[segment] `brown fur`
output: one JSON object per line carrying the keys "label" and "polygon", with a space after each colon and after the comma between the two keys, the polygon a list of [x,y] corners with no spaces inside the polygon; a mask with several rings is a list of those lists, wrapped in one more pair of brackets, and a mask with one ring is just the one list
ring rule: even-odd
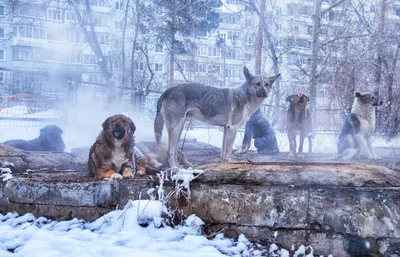
{"label": "brown fur", "polygon": [[89,154],[89,163],[88,161],[89,174],[96,179],[102,179],[109,178],[113,179],[128,178],[132,178],[135,167],[135,162],[133,161],[134,135],[136,128],[133,122],[130,118],[123,115],[114,115],[105,120],[102,125],[103,129],[100,133],[95,143],[91,146]]}
{"label": "brown fur", "polygon": [[[286,99],[290,104],[290,105],[286,113],[286,124],[288,132],[288,137],[290,149],[289,157],[298,157],[303,158],[303,148],[304,138],[308,135],[309,145],[309,154],[312,150],[311,136],[312,130],[312,125],[310,112],[306,104],[309,102],[309,97],[304,94],[299,93],[288,96]],[[296,137],[299,132],[300,138],[299,144],[298,153],[296,153]]]}
{"label": "brown fur", "polygon": [[[167,145],[162,143],[157,147],[155,143],[149,143],[141,142],[136,145],[137,149],[142,152],[145,157],[143,161],[139,165],[140,169],[144,169],[148,173],[152,173],[161,171],[161,170],[169,168],[169,165],[167,151]],[[182,152],[178,150],[178,160],[179,164],[185,166],[183,167],[187,168],[195,166],[189,162],[187,156]],[[136,161],[136,165],[138,165],[138,161]]]}

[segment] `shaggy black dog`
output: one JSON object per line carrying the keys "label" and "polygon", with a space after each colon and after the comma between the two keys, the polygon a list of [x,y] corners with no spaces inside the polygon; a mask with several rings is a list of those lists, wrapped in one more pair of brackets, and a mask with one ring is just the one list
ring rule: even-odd
{"label": "shaggy black dog", "polygon": [[245,152],[250,147],[251,139],[253,138],[255,139],[254,144],[258,152],[265,154],[270,154],[270,155],[279,153],[279,149],[277,143],[276,137],[272,128],[268,120],[263,114],[260,109],[257,109],[255,113],[252,114],[249,120],[246,124],[245,129],[245,133],[242,145],[242,152]]}
{"label": "shaggy black dog", "polygon": [[39,137],[31,140],[23,140],[19,139],[6,141],[3,143],[16,148],[28,151],[46,151],[59,152],[63,152],[65,148],[65,145],[63,141],[61,136],[63,132],[62,129],[55,125],[49,125],[40,129],[40,133]]}

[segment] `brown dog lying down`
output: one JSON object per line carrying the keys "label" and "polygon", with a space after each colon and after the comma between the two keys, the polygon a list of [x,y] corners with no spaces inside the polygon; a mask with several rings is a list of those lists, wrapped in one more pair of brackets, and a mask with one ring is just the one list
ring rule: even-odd
{"label": "brown dog lying down", "polygon": [[[167,151],[167,144],[160,144],[158,148],[154,142],[138,142],[135,147],[135,155],[136,169],[138,173],[153,174],[169,168],[169,165]],[[182,152],[178,150],[178,160],[179,164],[186,168],[195,166],[189,162],[186,155]]]}
{"label": "brown dog lying down", "polygon": [[103,129],[97,138],[96,142],[90,147],[88,166],[90,175],[97,179],[104,179],[106,178],[111,179],[132,178],[135,167],[135,163],[133,154],[133,150],[135,145],[134,140],[134,133],[136,128],[133,122],[130,118],[120,114],[121,115],[115,115],[108,118],[102,124]]}

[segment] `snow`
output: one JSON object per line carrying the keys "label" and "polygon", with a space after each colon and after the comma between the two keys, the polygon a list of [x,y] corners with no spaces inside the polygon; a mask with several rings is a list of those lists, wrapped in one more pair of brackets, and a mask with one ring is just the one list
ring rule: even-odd
{"label": "snow", "polygon": [[10,168],[6,167],[5,168],[6,165],[3,166],[5,167],[2,167],[0,165],[0,177],[2,180],[3,181],[7,181],[13,177],[12,174],[12,172]]}
{"label": "snow", "polygon": [[[265,256],[268,252],[267,248],[260,249],[260,245],[254,246],[244,235],[240,235],[237,241],[225,237],[221,234],[217,234],[214,239],[209,239],[201,232],[204,222],[194,214],[189,216],[183,224],[173,228],[165,225],[162,215],[168,215],[168,211],[161,201],[151,200],[130,200],[122,210],[114,210],[92,222],[76,219],[65,221],[55,221],[42,217],[36,218],[31,214],[19,215],[15,213],[0,214],[0,255],[5,257],[12,256],[78,256],[82,257],[91,256],[148,256],[152,257],[163,256],[167,257],[194,256],[202,257],[219,256]],[[276,252],[272,256],[289,256],[289,252],[274,245],[272,249]],[[300,252],[307,248],[300,246]]]}

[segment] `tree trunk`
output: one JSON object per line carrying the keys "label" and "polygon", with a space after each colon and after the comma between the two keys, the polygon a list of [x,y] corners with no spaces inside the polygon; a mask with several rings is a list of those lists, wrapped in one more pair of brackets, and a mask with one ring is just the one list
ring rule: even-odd
{"label": "tree trunk", "polygon": [[319,37],[321,17],[321,0],[314,0],[314,13],[312,17],[313,26],[312,33],[312,48],[311,65],[309,78],[310,88],[310,108],[313,126],[312,127],[314,133],[316,121],[317,89],[317,75],[318,59],[319,41]]}
{"label": "tree trunk", "polygon": [[169,72],[168,87],[172,87],[174,84],[174,71],[175,53],[174,49],[175,47],[175,32],[171,31],[170,40],[170,48],[169,55],[170,53],[169,66]]}
{"label": "tree trunk", "polygon": [[373,93],[379,98],[382,72],[383,57],[382,48],[383,47],[381,42],[384,34],[385,23],[386,7],[387,7],[386,0],[381,0],[381,10],[379,23],[378,28],[375,39],[376,53],[376,59],[374,83],[374,88]]}
{"label": "tree trunk", "polygon": [[132,46],[131,61],[131,80],[130,101],[134,108],[136,107],[136,91],[137,93],[136,80],[135,82],[136,76],[135,57],[137,42],[138,34],[140,23],[141,18],[139,8],[139,4],[136,0],[135,10],[136,8],[136,15],[135,30],[133,38]]}
{"label": "tree trunk", "polygon": [[398,57],[399,59],[400,45],[400,41],[397,45],[396,51],[393,59],[392,66],[388,74],[387,80],[388,92],[388,111],[387,109],[388,117],[388,122],[386,122],[386,123],[388,127],[388,132],[389,138],[390,138],[394,137],[399,126],[398,121],[398,110],[399,102],[398,100],[394,100],[393,95],[394,74],[396,70],[397,63]]}
{"label": "tree trunk", "polygon": [[[72,7],[77,17],[79,25],[82,30],[86,40],[94,53],[97,59],[97,63],[106,81],[106,86],[108,97],[108,102],[113,102],[116,98],[117,94],[116,93],[116,89],[115,84],[112,78],[112,75],[107,66],[105,58],[103,54],[95,31],[94,22],[92,15],[91,8],[89,2],[89,0],[85,0],[85,11],[88,21],[84,20],[82,16],[77,3],[73,0],[68,0],[68,4]],[[90,30],[87,29],[87,25],[89,26]]]}
{"label": "tree trunk", "polygon": [[[127,25],[128,15],[130,0],[127,0],[125,12],[124,17],[123,31],[122,44],[122,67],[121,86],[123,88],[125,88],[126,82],[126,58],[125,49],[126,33]],[[123,94],[123,90],[122,89],[120,94]]]}
{"label": "tree trunk", "polygon": [[265,0],[261,0],[260,5],[259,11],[256,10],[257,14],[258,12],[259,24],[258,31],[257,35],[255,63],[255,71],[256,75],[261,73],[262,59],[263,39],[263,27],[265,23]]}

